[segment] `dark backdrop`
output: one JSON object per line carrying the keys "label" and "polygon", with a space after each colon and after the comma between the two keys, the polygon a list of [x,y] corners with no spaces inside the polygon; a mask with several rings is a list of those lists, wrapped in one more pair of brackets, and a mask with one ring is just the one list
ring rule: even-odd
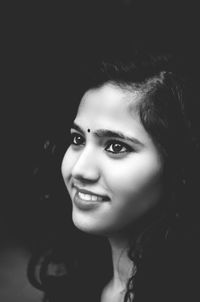
{"label": "dark backdrop", "polygon": [[[2,147],[3,151],[2,162],[4,179],[1,204],[1,226],[2,238],[10,237],[19,238],[24,245],[33,247],[37,240],[41,240],[59,227],[64,216],[63,209],[57,200],[48,195],[56,184],[56,177],[60,177],[55,170],[56,165],[54,159],[61,154],[55,153],[55,147],[59,139],[67,129],[70,112],[68,105],[70,94],[70,74],[77,64],[86,57],[95,56],[114,47],[123,49],[126,39],[132,39],[138,41],[145,41],[146,45],[180,53],[185,56],[185,65],[191,74],[194,83],[194,87],[198,88],[199,74],[199,42],[198,11],[194,1],[136,1],[108,0],[88,1],[65,1],[64,5],[56,2],[16,1],[11,2],[2,8],[3,22],[2,47],[3,75],[2,124],[3,136]],[[194,115],[198,121],[198,110],[194,109]],[[53,171],[54,176],[47,177]]]}

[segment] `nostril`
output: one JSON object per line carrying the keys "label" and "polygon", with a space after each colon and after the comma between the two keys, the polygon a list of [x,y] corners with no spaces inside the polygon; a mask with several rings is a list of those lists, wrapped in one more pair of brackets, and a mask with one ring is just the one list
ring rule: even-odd
{"label": "nostril", "polygon": [[92,177],[88,175],[78,174],[74,174],[76,175],[72,175],[72,176],[76,183],[77,182],[81,184],[79,185],[86,185],[84,184],[94,183],[100,178],[96,177],[92,176],[94,177]]}
{"label": "nostril", "polygon": [[72,170],[72,176],[73,178],[85,183],[86,182],[94,182],[98,180],[100,176],[98,168],[96,165],[90,162],[88,163],[81,161],[82,162],[77,162],[77,163]]}

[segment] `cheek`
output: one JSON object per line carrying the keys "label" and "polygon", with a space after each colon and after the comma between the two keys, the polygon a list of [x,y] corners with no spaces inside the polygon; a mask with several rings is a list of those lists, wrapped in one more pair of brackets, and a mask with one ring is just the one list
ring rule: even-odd
{"label": "cheek", "polygon": [[128,161],[121,164],[123,165],[116,166],[108,169],[107,179],[108,181],[107,185],[108,185],[115,203],[116,210],[124,213],[125,212],[131,215],[131,208],[135,215],[142,213],[146,211],[154,205],[160,199],[162,192],[162,165],[157,159],[145,158],[139,158],[135,157],[133,161]]}
{"label": "cheek", "polygon": [[106,165],[107,175],[107,181],[111,184],[109,185],[117,190],[126,192],[139,189],[161,180],[162,172],[162,163],[156,158],[143,157],[135,156],[133,160],[129,160],[121,162],[117,162],[112,165]]}

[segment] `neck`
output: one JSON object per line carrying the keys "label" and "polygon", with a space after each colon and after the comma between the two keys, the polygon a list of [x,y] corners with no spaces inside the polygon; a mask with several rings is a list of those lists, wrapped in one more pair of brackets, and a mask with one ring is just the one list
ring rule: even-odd
{"label": "neck", "polygon": [[128,251],[129,247],[128,244],[128,240],[120,236],[116,236],[118,237],[113,237],[109,238],[109,242],[111,247],[112,254],[113,268],[113,276],[112,283],[113,287],[118,288],[124,289],[126,286],[128,279],[130,278],[133,266],[133,262],[129,259],[128,255]]}

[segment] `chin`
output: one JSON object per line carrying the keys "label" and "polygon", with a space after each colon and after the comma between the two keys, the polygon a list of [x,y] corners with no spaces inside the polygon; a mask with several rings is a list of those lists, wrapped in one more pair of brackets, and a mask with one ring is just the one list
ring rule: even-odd
{"label": "chin", "polygon": [[73,213],[72,218],[73,224],[74,222],[75,227],[84,232],[93,235],[97,235],[107,237],[111,237],[114,235],[121,233],[121,229],[119,229],[109,224],[105,225],[105,219],[102,223],[102,220],[101,223],[93,220],[91,218],[84,217],[80,217],[81,215],[76,214],[78,213]]}
{"label": "chin", "polygon": [[98,223],[92,219],[87,217],[79,217],[85,215],[78,215],[77,213],[73,213],[72,218],[73,224],[74,222],[75,227],[84,232],[90,234],[96,235],[100,235],[104,236],[107,232],[107,227],[106,229],[105,224],[99,223]]}
{"label": "chin", "polygon": [[75,227],[84,232],[90,234],[99,235],[103,235],[103,230],[101,230],[101,228],[96,225],[86,222],[79,220],[81,219],[76,219],[74,216],[73,219],[72,219],[75,226]]}

